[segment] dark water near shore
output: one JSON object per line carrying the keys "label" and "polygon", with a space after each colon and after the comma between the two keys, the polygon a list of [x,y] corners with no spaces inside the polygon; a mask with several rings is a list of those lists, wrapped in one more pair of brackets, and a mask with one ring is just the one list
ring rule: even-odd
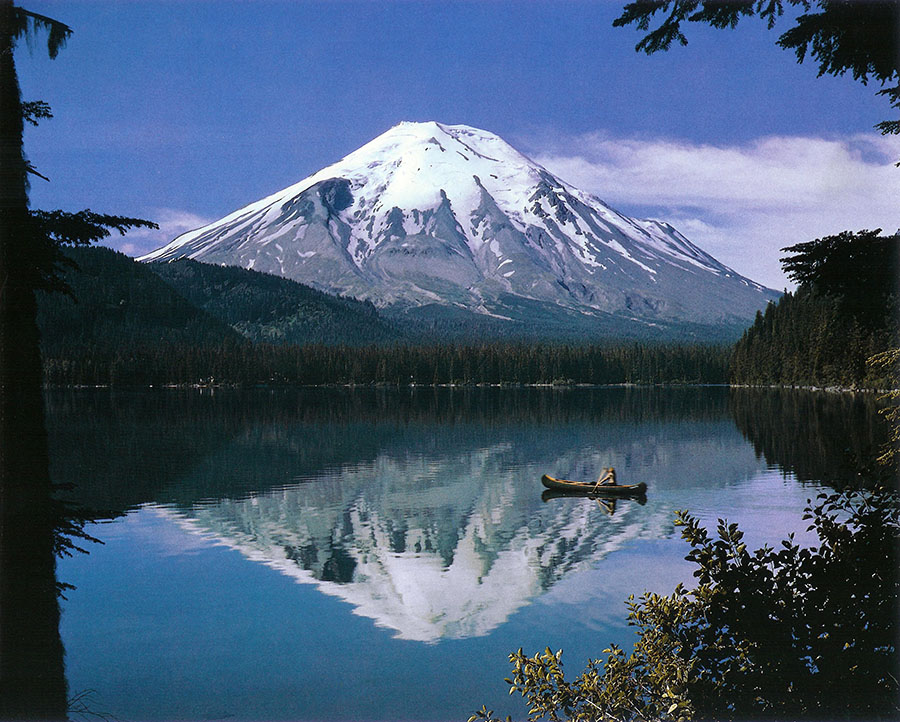
{"label": "dark water near shore", "polygon": [[[572,674],[610,643],[631,644],[623,602],[631,592],[666,591],[691,577],[684,546],[672,524],[674,510],[686,508],[711,524],[720,516],[740,523],[755,547],[805,529],[801,516],[806,500],[827,487],[854,482],[860,463],[868,463],[885,433],[873,396],[768,390],[614,388],[610,389],[474,389],[112,392],[59,390],[48,397],[52,478],[77,485],[74,495],[100,523],[87,529],[105,542],[59,564],[59,579],[77,586],[63,606],[62,631],[70,695],[90,689],[89,708],[122,719],[464,720],[480,704],[524,718],[524,707],[506,694],[507,653],[561,647]],[[592,480],[612,464],[622,483],[647,482],[646,504],[622,499],[611,509],[588,499],[541,499],[540,474]]]}

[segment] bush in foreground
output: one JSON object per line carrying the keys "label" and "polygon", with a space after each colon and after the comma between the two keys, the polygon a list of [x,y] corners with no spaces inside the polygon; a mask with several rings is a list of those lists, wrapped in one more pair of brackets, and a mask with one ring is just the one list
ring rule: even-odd
{"label": "bush in foreground", "polygon": [[[692,548],[686,558],[697,565],[695,590],[678,586],[670,596],[650,594],[628,599],[628,622],[637,628],[639,638],[630,656],[616,646],[604,650],[605,660],[593,660],[572,683],[565,679],[560,652],[545,651],[528,658],[521,649],[509,656],[513,669],[510,693],[519,692],[529,704],[529,719],[574,720],[897,719],[900,712],[898,697],[898,628],[900,507],[897,492],[865,493],[848,491],[820,497],[808,506],[804,517],[818,536],[818,546],[800,547],[791,536],[776,549],[767,546],[750,553],[737,526],[720,520],[714,540],[692,515],[678,511],[675,522]],[[469,721],[499,722],[484,706]]]}

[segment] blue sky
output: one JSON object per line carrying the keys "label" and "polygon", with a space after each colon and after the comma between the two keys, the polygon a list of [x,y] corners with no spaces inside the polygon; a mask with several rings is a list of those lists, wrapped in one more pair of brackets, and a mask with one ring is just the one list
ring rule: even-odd
{"label": "blue sky", "polygon": [[23,45],[16,54],[24,100],[48,100],[56,116],[26,133],[26,149],[32,161],[52,182],[33,181],[33,207],[91,210],[151,218],[162,225],[160,233],[135,232],[110,244],[135,255],[304,178],[405,119],[462,123],[493,131],[558,175],[631,215],[666,219],[708,251],[743,274],[778,289],[789,285],[779,270],[778,248],[847,229],[900,227],[900,170],[891,164],[900,156],[900,138],[879,136],[871,127],[891,114],[886,100],[850,78],[817,77],[813,63],[800,64],[773,43],[787,20],[771,31],[752,19],[731,32],[689,28],[690,45],[649,57],[633,50],[641,34],[633,28],[611,28],[622,4],[615,2],[318,0],[219,2],[211,0],[22,1],[23,7],[64,21],[76,31],[56,61]]}

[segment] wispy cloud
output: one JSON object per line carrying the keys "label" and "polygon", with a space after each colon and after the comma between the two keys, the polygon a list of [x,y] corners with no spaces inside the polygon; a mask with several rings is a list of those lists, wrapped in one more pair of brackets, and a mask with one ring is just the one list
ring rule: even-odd
{"label": "wispy cloud", "polygon": [[900,169],[892,165],[900,156],[900,139],[869,134],[839,139],[792,136],[765,137],[748,144],[727,146],[654,139],[618,138],[599,133],[545,142],[535,138],[533,146],[547,149],[533,157],[550,171],[574,185],[595,194],[625,213],[666,219],[704,249],[743,274],[777,289],[788,285],[778,262],[782,247],[847,230],[879,227],[892,234],[900,225]]}
{"label": "wispy cloud", "polygon": [[128,232],[124,237],[116,234],[109,237],[104,244],[132,256],[140,256],[165,245],[179,235],[211,223],[215,219],[203,217],[187,211],[169,208],[150,209],[146,217],[159,225],[159,230],[147,229],[136,229]]}

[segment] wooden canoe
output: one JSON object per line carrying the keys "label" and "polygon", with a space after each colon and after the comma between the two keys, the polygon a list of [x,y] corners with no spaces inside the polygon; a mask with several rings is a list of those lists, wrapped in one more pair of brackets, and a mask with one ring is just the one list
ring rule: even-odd
{"label": "wooden canoe", "polygon": [[608,497],[614,497],[641,496],[646,494],[647,485],[643,482],[632,485],[600,485],[590,482],[581,482],[558,479],[544,474],[542,478],[542,483],[546,488],[573,494],[587,494]]}

